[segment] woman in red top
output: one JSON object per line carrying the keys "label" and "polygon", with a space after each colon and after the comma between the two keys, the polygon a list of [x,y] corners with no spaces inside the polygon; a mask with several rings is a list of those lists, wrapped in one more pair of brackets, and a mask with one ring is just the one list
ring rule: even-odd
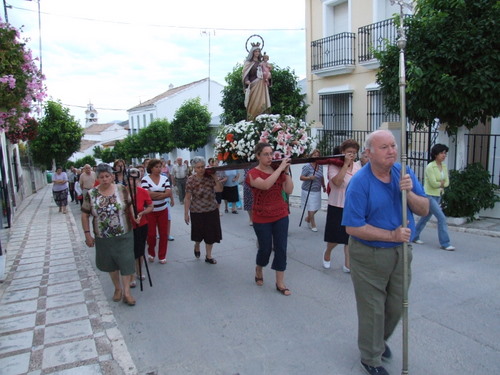
{"label": "woman in red top", "polygon": [[[148,232],[148,227],[147,214],[153,211],[154,206],[147,190],[143,189],[139,185],[142,178],[141,172],[135,168],[130,168],[128,172],[128,183],[129,189],[137,188],[134,197],[135,212],[137,217],[132,218],[132,222],[134,237],[134,251],[136,263],[136,275],[131,275],[130,287],[135,288],[136,284],[135,277],[141,275],[143,281],[145,277],[141,270],[141,265],[140,258],[144,256],[146,243]],[[135,179],[131,176],[137,176]]]}
{"label": "woman in red top", "polygon": [[259,162],[258,166],[248,172],[246,182],[252,189],[253,197],[252,216],[254,230],[257,236],[259,248],[256,259],[256,268],[255,281],[259,286],[263,285],[263,267],[267,266],[273,248],[275,253],[271,268],[276,271],[276,287],[279,292],[287,296],[291,294],[290,290],[284,285],[284,272],[286,268],[287,254],[286,256],[289,219],[288,205],[284,198],[282,193],[291,194],[293,190],[293,182],[289,171],[290,159],[284,159],[275,171],[271,165],[273,154],[272,146],[267,143],[258,143],[255,148],[255,156]]}

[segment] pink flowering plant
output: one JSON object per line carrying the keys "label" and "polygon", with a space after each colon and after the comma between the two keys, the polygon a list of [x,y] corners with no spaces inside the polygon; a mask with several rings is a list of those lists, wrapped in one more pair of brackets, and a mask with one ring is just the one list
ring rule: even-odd
{"label": "pink flowering plant", "polygon": [[309,135],[310,131],[310,125],[289,115],[281,115],[263,114],[256,117],[255,121],[241,121],[235,124],[226,125],[221,127],[216,138],[215,153],[219,161],[230,163],[238,163],[255,161],[254,150],[255,145],[260,142],[270,143],[274,150],[273,159],[304,157],[308,152],[311,146],[312,139]]}
{"label": "pink flowering plant", "polygon": [[27,125],[32,133],[33,122],[30,121],[32,109],[39,114],[41,110],[41,103],[46,95],[43,83],[44,77],[39,70],[35,63],[36,59],[32,57],[31,51],[25,47],[26,40],[21,41],[19,31],[0,19],[0,131],[10,132],[10,134],[20,134],[19,139],[14,136],[8,138],[12,141],[23,140],[24,129]]}

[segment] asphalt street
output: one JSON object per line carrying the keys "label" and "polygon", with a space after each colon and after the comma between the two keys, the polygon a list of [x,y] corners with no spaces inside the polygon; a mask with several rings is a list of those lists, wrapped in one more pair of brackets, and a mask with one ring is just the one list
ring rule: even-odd
{"label": "asphalt street", "polygon": [[[327,374],[340,375],[361,374],[357,344],[357,320],[353,289],[349,274],[342,273],[343,252],[341,248],[334,249],[331,270],[323,269],[321,259],[324,247],[323,236],[326,211],[317,213],[318,232],[314,233],[304,225],[299,227],[301,210],[295,203],[291,208],[288,248],[288,263],[285,280],[292,293],[288,298],[275,291],[274,273],[269,267],[264,270],[264,286],[258,287],[254,281],[256,238],[245,211],[239,210],[237,215],[229,213],[222,215],[223,241],[214,246],[213,255],[218,261],[217,265],[208,264],[201,259],[195,259],[188,225],[183,222],[183,206],[177,204],[172,210],[172,235],[176,238],[168,244],[167,264],[150,263],[153,288],[146,283],[142,292],[137,287],[133,292],[138,304],[133,307],[111,301],[113,286],[107,274],[96,271],[131,356],[140,374],[219,374],[280,375]],[[412,281],[409,294],[409,374],[500,374],[500,276],[500,249],[498,237],[450,230],[452,242],[458,250],[451,252],[440,250],[435,227],[429,223],[421,237],[425,244],[413,246]],[[402,373],[402,335],[400,326],[388,342],[393,352],[393,361],[385,367],[392,374]],[[78,206],[72,203],[71,207],[83,242]],[[90,260],[94,262],[94,249],[88,249]]]}

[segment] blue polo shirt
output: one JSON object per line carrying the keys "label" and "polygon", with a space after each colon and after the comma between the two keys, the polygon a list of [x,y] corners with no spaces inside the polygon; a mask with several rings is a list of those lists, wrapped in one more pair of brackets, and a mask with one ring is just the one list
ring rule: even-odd
{"label": "blue polo shirt", "polygon": [[[360,227],[369,224],[376,227],[392,231],[402,225],[402,193],[399,186],[401,170],[401,163],[395,163],[391,169],[391,181],[387,183],[382,182],[373,174],[369,164],[368,164],[353,176],[347,189],[343,213],[342,226]],[[359,241],[369,246],[387,248],[395,247],[402,244],[400,243],[379,241],[368,241],[352,236]],[[422,196],[426,196],[422,186],[411,169],[407,166],[407,173],[410,175],[413,182],[413,187],[412,191],[416,194]],[[415,234],[415,223],[412,211],[408,206],[407,210],[408,226],[411,230],[411,241],[413,241]]]}

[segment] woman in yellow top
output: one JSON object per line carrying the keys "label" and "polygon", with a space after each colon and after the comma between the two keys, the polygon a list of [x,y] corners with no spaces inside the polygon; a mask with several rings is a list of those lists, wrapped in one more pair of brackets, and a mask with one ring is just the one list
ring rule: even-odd
{"label": "woman in yellow top", "polygon": [[446,158],[449,149],[446,145],[440,144],[435,144],[431,150],[431,157],[432,161],[426,166],[425,175],[424,188],[430,202],[429,212],[428,215],[421,217],[416,226],[416,232],[414,242],[418,244],[423,244],[419,237],[426,224],[433,214],[438,220],[438,236],[441,247],[441,249],[451,251],[455,250],[455,247],[451,245],[448,233],[448,227],[446,221],[446,217],[443,212],[440,205],[441,201],[441,197],[446,187],[449,186],[449,179],[447,167],[443,163]]}

